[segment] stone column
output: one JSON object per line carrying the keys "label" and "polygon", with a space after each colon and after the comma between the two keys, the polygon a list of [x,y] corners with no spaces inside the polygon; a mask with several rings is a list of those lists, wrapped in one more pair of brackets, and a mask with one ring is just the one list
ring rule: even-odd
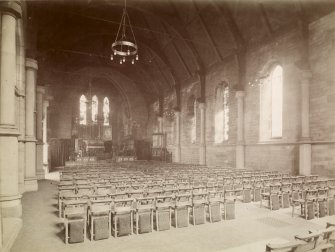
{"label": "stone column", "polygon": [[25,191],[37,191],[38,187],[36,173],[36,138],[35,119],[36,97],[36,72],[38,68],[37,61],[33,59],[27,58],[26,61],[26,118],[25,122],[26,126],[25,148]]}
{"label": "stone column", "polygon": [[47,132],[47,126],[48,114],[49,100],[44,100],[43,103],[43,168],[45,172],[45,174],[49,173],[48,164],[48,151]]}
{"label": "stone column", "polygon": [[18,51],[17,52],[17,77],[18,95],[19,93],[18,99],[18,103],[19,111],[17,114],[17,120],[19,123],[19,129],[20,135],[18,139],[19,149],[18,165],[19,175],[19,192],[22,193],[24,192],[24,184],[25,162],[25,90],[25,48],[24,43],[23,24],[23,20],[18,18],[17,23],[17,35],[18,39],[17,44]]}
{"label": "stone column", "polygon": [[236,161],[235,159],[237,169],[241,169],[244,168],[245,162],[244,158],[245,158],[244,136],[244,100],[245,92],[243,91],[237,91],[235,96],[237,100],[237,134],[236,155]]}
{"label": "stone column", "polygon": [[311,175],[311,146],[310,141],[309,118],[309,89],[310,81],[312,74],[308,71],[302,71],[300,78],[301,88],[301,143],[299,146],[299,173],[302,175]]}
{"label": "stone column", "polygon": [[205,165],[206,163],[206,130],[205,123],[206,125],[205,118],[205,107],[206,109],[205,103],[199,103],[200,115],[200,154],[199,152],[200,156],[199,162],[201,165]]}
{"label": "stone column", "polygon": [[36,136],[37,140],[36,145],[36,171],[37,179],[44,179],[45,177],[45,173],[43,169],[43,120],[42,122],[43,116],[43,96],[45,93],[45,88],[42,86],[37,86],[36,99]]}
{"label": "stone column", "polygon": [[176,131],[176,138],[175,155],[175,162],[181,162],[181,151],[180,134],[180,111],[175,111],[175,115]]}
{"label": "stone column", "polygon": [[21,217],[22,213],[21,196],[19,192],[18,179],[18,139],[19,133],[16,120],[15,87],[17,79],[16,50],[16,19],[21,16],[21,5],[17,2],[11,1],[9,2],[0,2],[1,20],[0,67],[0,204],[2,217]]}

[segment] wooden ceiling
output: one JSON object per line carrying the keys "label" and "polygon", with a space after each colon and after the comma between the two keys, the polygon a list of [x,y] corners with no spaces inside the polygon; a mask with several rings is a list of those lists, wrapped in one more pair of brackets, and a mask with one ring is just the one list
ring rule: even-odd
{"label": "wooden ceiling", "polygon": [[134,65],[128,64],[122,65],[110,60],[111,44],[114,40],[119,24],[124,4],[123,0],[59,0],[55,1],[35,1],[27,2],[28,8],[28,35],[29,52],[37,57],[42,71],[48,76],[54,76],[60,73],[70,73],[84,67],[91,66],[112,67],[135,82],[147,100],[151,102],[177,86],[185,83],[196,76],[197,68],[207,68],[219,62],[224,62],[235,56],[241,48],[252,48],[263,44],[275,38],[279,35],[304,23],[309,23],[335,9],[335,1],[291,0],[274,1],[268,0],[127,0],[127,7],[139,49],[140,60]]}

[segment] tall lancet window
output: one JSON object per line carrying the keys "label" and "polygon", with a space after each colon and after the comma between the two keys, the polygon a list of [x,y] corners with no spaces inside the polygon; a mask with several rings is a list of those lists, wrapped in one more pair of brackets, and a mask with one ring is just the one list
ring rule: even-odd
{"label": "tall lancet window", "polygon": [[215,100],[215,113],[214,117],[215,123],[215,135],[214,137],[215,143],[221,143],[224,141],[228,140],[229,124],[229,105],[228,101],[229,97],[229,89],[228,85],[221,85],[216,89]]}
{"label": "tall lancet window", "polygon": [[80,114],[79,123],[82,125],[86,125],[87,123],[87,100],[85,96],[86,95],[81,95],[80,100],[79,108]]}
{"label": "tall lancet window", "polygon": [[109,126],[109,112],[110,114],[109,100],[106,96],[103,101],[103,110],[104,124],[105,126]]}
{"label": "tall lancet window", "polygon": [[273,70],[270,77],[271,83],[271,96],[272,100],[271,107],[272,112],[271,131],[271,136],[274,138],[278,137],[282,137],[282,124],[283,102],[283,70],[281,66],[277,65]]}
{"label": "tall lancet window", "polygon": [[194,143],[196,142],[196,136],[197,138],[196,131],[197,115],[197,103],[196,99],[194,99],[193,106],[193,115],[191,119],[191,142]]}
{"label": "tall lancet window", "polygon": [[97,123],[98,115],[98,99],[96,95],[95,94],[92,98],[92,111],[91,109],[92,121],[93,123]]}

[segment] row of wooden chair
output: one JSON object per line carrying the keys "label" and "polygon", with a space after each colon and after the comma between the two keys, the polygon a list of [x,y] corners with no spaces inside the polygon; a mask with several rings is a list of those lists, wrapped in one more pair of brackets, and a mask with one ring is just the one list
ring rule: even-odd
{"label": "row of wooden chair", "polygon": [[[223,219],[235,219],[235,201],[224,200],[220,194],[214,193],[200,193],[196,194],[180,194],[172,196],[163,196],[139,198],[113,199],[100,199],[90,200],[81,198],[65,201],[63,206],[65,231],[65,243],[72,242],[80,242],[85,240],[88,227],[91,240],[97,240],[107,238],[111,236],[118,237],[118,236],[151,232],[153,231],[155,226],[157,231],[161,231],[170,229],[173,223],[176,228],[187,227],[190,223],[190,215],[192,225],[197,225],[206,223],[208,214],[210,223],[220,221]],[[81,228],[76,229],[75,224]]]}
{"label": "row of wooden chair", "polygon": [[295,235],[295,240],[279,244],[267,244],[265,251],[268,252],[286,251],[287,252],[308,252],[306,251],[313,252],[329,252],[334,250],[335,244],[335,223],[328,222],[325,229],[319,230],[310,231],[305,234]]}

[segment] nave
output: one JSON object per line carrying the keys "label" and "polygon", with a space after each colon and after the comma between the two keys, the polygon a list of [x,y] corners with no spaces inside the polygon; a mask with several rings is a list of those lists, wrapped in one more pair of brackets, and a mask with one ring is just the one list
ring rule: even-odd
{"label": "nave", "polygon": [[292,217],[292,208],[281,208],[275,212],[265,207],[260,207],[259,202],[244,203],[236,200],[236,218],[232,220],[224,220],[214,223],[207,222],[202,225],[190,225],[184,228],[176,228],[172,226],[170,230],[164,231],[155,231],[145,234],[131,235],[95,241],[91,241],[88,234],[84,243],[65,244],[63,219],[58,217],[58,208],[57,203],[58,197],[59,173],[55,172],[48,175],[52,180],[39,181],[39,191],[26,193],[23,198],[23,217],[24,225],[11,251],[15,252],[24,251],[28,246],[30,251],[93,251],[127,251],[178,251],[229,251],[233,252],[242,251],[265,251],[265,245],[269,243],[280,243],[291,241],[296,234],[305,234],[309,230],[323,230],[327,222],[335,222],[334,215],[309,220],[296,216]]}

